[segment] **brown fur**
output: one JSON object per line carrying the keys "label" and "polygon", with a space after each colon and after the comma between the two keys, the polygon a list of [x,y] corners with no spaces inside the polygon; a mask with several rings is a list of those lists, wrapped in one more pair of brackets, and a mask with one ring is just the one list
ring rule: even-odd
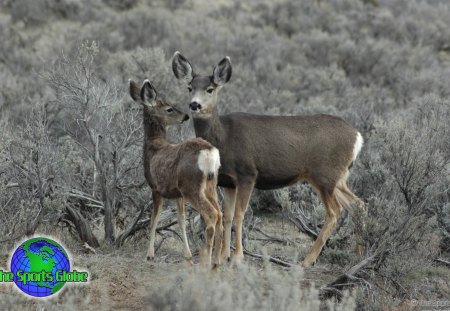
{"label": "brown fur", "polygon": [[[146,180],[152,189],[153,203],[150,243],[147,258],[151,260],[154,256],[154,242],[158,216],[163,202],[163,198],[178,199],[178,217],[183,237],[185,258],[190,262],[192,256],[187,241],[185,227],[184,200],[188,201],[201,215],[205,221],[206,227],[205,235],[206,239],[206,262],[210,265],[212,252],[213,242],[216,242],[215,265],[220,264],[220,256],[223,227],[222,222],[222,214],[219,208],[216,191],[218,172],[212,172],[212,179],[209,173],[202,172],[198,166],[199,155],[202,150],[210,150],[214,148],[211,144],[200,138],[194,138],[178,144],[170,144],[166,139],[166,129],[168,125],[179,123],[187,119],[185,115],[162,100],[150,100],[144,96],[144,90],[138,91],[139,89],[134,82],[130,81],[130,94],[134,100],[144,105],[143,117],[144,121],[144,172]],[[143,88],[147,86],[150,98],[156,97],[156,92],[150,84],[144,84]],[[173,109],[170,113],[166,109]],[[153,96],[150,91],[154,91]]]}
{"label": "brown fur", "polygon": [[[243,219],[253,188],[264,189],[275,189],[291,185],[302,180],[308,181],[317,191],[326,207],[326,218],[325,223],[317,239],[303,262],[303,266],[309,266],[315,261],[326,241],[332,232],[342,209],[347,209],[356,201],[363,211],[364,205],[348,188],[346,184],[348,170],[353,160],[353,152],[358,133],[356,129],[340,118],[328,115],[298,116],[278,116],[256,115],[244,113],[234,113],[219,116],[217,110],[217,92],[231,77],[231,63],[228,57],[224,59],[215,67],[213,76],[203,76],[195,74],[186,58],[176,52],[173,59],[173,69],[177,78],[182,77],[184,72],[191,73],[192,77],[185,78],[194,96],[191,105],[196,136],[204,138],[219,149],[222,163],[219,173],[219,186],[225,187],[224,212],[225,240],[223,254],[229,256],[229,245],[232,219],[235,218],[236,243],[235,257],[239,261],[243,256],[241,237]],[[203,92],[209,88],[215,88],[210,98]]]}

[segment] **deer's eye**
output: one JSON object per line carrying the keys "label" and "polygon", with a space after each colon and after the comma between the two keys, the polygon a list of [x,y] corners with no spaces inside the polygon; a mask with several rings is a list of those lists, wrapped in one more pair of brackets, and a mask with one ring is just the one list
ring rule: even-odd
{"label": "deer's eye", "polygon": [[214,88],[209,88],[205,91],[210,94],[214,91]]}
{"label": "deer's eye", "polygon": [[188,89],[189,92],[192,92],[192,87],[189,86]]}
{"label": "deer's eye", "polygon": [[166,109],[166,111],[170,113],[173,112],[173,108],[170,108]]}

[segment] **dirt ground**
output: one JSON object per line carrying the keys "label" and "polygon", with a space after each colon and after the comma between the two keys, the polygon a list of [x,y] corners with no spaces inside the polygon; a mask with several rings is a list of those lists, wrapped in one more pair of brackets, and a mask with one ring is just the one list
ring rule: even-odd
{"label": "dirt ground", "polygon": [[[152,263],[145,260],[148,238],[130,242],[120,249],[106,248],[99,248],[96,254],[87,254],[82,247],[68,236],[56,236],[71,252],[71,257],[72,268],[89,271],[90,283],[82,285],[67,284],[56,297],[45,300],[39,300],[28,298],[21,294],[14,284],[0,284],[0,310],[12,310],[16,308],[22,310],[50,310],[59,305],[66,305],[70,299],[77,303],[81,296],[84,300],[83,311],[108,309],[121,310],[147,310],[147,304],[148,300],[162,284],[169,281],[173,275],[188,271],[195,274],[195,267],[188,267],[182,256],[182,242],[174,236],[166,239],[156,253],[156,258]],[[267,253],[278,258],[292,263],[303,257],[312,242],[310,238],[299,233],[297,229],[280,215],[257,215],[260,222],[258,227],[263,228],[265,233],[272,236],[279,237],[289,243],[270,241],[262,234],[253,231],[247,246],[249,250],[255,253],[262,254],[264,248]],[[328,281],[332,280],[336,273],[331,267],[319,261],[314,267],[305,271],[303,280],[299,280],[306,285],[313,284],[318,287]],[[228,264],[224,264],[217,273],[221,277],[232,279],[239,276],[239,272]],[[259,267],[263,265],[262,260],[246,256],[245,260],[248,265]],[[0,259],[0,267],[9,268],[8,255],[3,249]],[[272,264],[274,269],[287,269],[280,266]],[[160,235],[156,242],[156,246],[161,239]],[[193,260],[198,264],[198,257]]]}

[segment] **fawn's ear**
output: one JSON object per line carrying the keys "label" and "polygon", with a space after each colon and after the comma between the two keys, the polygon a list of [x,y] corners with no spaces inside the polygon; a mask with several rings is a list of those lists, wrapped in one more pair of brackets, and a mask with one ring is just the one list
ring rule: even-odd
{"label": "fawn's ear", "polygon": [[150,106],[154,106],[157,97],[157,93],[156,90],[150,82],[150,81],[146,79],[141,89],[140,94],[141,99],[143,103]]}
{"label": "fawn's ear", "polygon": [[213,82],[218,85],[222,86],[230,80],[232,74],[232,70],[231,61],[230,59],[227,55],[226,57],[222,59],[214,69],[213,74]]}
{"label": "fawn's ear", "polygon": [[189,62],[180,52],[176,51],[173,56],[172,61],[172,69],[176,78],[179,79],[184,79],[188,84],[192,81],[194,74],[193,69],[190,63]]}
{"label": "fawn's ear", "polygon": [[134,81],[130,79],[129,82],[129,92],[131,97],[134,101],[139,103],[141,102],[141,98],[140,94],[141,90],[137,83]]}

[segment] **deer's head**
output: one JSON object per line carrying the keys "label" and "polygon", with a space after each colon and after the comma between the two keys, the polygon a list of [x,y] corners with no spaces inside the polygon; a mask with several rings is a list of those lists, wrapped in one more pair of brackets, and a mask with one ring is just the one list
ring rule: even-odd
{"label": "deer's head", "polygon": [[133,100],[137,103],[141,104],[144,108],[144,113],[150,116],[154,116],[158,117],[164,125],[168,125],[177,124],[181,123],[189,119],[189,116],[175,108],[166,101],[158,97],[157,91],[150,82],[149,80],[145,80],[141,88],[137,83],[129,79],[129,92]]}
{"label": "deer's head", "polygon": [[191,65],[185,57],[177,51],[173,56],[172,67],[174,74],[177,79],[182,79],[187,82],[188,89],[192,97],[189,106],[192,113],[196,115],[196,117],[207,117],[211,115],[216,108],[217,102],[217,95],[222,86],[226,84],[230,80],[232,73],[231,59],[228,56],[222,59],[215,67],[211,76],[195,74]]}

